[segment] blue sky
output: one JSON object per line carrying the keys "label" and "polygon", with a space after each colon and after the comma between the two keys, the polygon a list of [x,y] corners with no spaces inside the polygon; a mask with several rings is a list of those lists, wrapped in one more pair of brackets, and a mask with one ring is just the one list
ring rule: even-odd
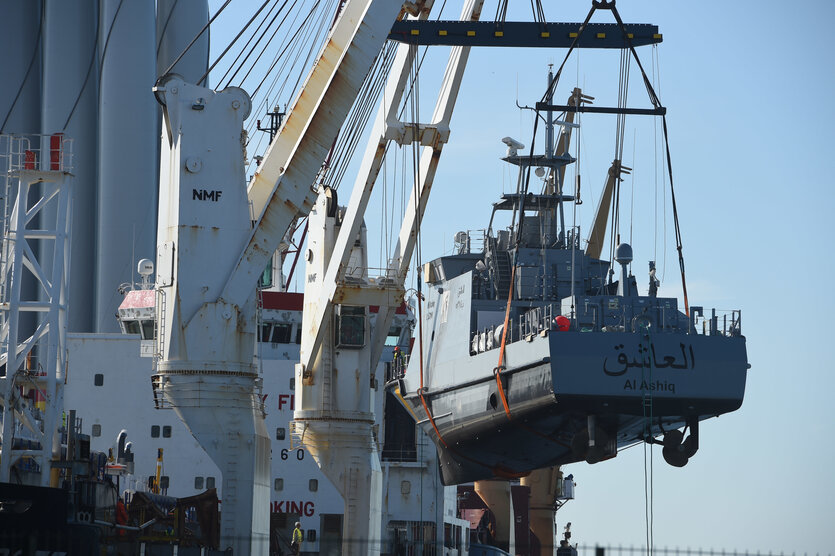
{"label": "blue sky", "polygon": [[[739,411],[702,424],[700,451],[684,469],[670,468],[655,449],[653,475],[654,545],[829,554],[835,545],[835,446],[835,419],[831,410],[835,376],[828,338],[835,306],[827,285],[835,270],[827,244],[835,200],[831,150],[835,144],[835,105],[831,100],[835,82],[831,28],[835,5],[825,1],[755,2],[623,0],[617,5],[625,21],[658,24],[665,39],[657,49],[661,102],[667,106],[671,148],[691,303],[721,309],[741,309],[750,363],[745,402]],[[452,136],[442,158],[423,227],[423,256],[427,260],[450,250],[455,231],[486,227],[492,201],[513,182],[499,160],[505,151],[500,139],[508,134],[529,144],[531,116],[516,109],[514,102],[533,103],[543,94],[547,64],[561,62],[565,51],[474,49],[452,123]],[[642,545],[646,537],[644,451],[640,445],[598,465],[575,464],[566,469],[578,480],[577,497],[558,513],[559,525],[571,520],[576,542]],[[634,195],[633,227],[634,271],[644,292],[647,259],[666,261],[661,294],[680,294],[670,214],[668,209],[666,251],[663,243],[664,218],[654,212],[665,200],[656,190],[655,132],[650,120],[627,119],[623,163],[635,168],[634,179],[623,183]],[[584,122],[581,168],[585,200],[579,222],[587,226],[613,154],[614,118]],[[582,52],[568,63],[556,98],[560,102],[577,83],[602,106],[616,103],[618,53]],[[221,49],[257,3],[237,1],[238,11],[220,16],[212,37],[213,51]],[[431,114],[433,85],[442,72],[446,52],[440,48],[425,64],[421,85],[421,114]],[[546,2],[548,20],[581,21],[590,7],[589,1]],[[369,236],[382,236],[380,200],[374,200],[367,216]],[[633,66],[629,105],[649,106]],[[511,20],[530,17],[529,2],[511,2]],[[638,49],[646,68],[653,67],[651,46]],[[458,18],[459,2],[448,2],[445,18]],[[399,188],[392,174],[379,190]],[[487,1],[483,20],[495,13],[495,2]],[[612,22],[610,13],[598,12],[593,21]],[[621,218],[630,221],[628,207]],[[212,0],[212,13],[221,2]]]}

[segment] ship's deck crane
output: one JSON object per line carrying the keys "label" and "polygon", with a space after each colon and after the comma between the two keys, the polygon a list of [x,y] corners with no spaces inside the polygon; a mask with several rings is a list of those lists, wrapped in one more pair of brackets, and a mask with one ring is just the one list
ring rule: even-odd
{"label": "ship's deck crane", "polygon": [[315,199],[311,184],[368,71],[380,51],[393,21],[402,15],[402,4],[385,0],[351,0],[345,6],[281,130],[267,152],[251,185],[245,188],[242,123],[250,111],[250,99],[241,89],[231,88],[218,92],[186,83],[176,75],[165,76],[154,89],[164,109],[160,186],[157,280],[158,300],[158,363],[154,383],[223,473],[223,511],[221,545],[233,547],[235,554],[263,554],[268,550],[270,441],[265,428],[257,370],[253,364],[255,336],[255,284],[293,219],[308,212]]}

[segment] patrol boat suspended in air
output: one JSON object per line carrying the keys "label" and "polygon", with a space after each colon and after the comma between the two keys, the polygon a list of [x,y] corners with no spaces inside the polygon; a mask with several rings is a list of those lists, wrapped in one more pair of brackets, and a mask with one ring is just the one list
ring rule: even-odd
{"label": "patrol boat suspended in air", "polygon": [[[654,262],[650,262],[649,291],[642,295],[630,270],[632,247],[622,242],[613,250],[621,279],[614,281],[615,265],[601,257],[612,193],[626,167],[614,161],[586,247],[581,247],[579,230],[565,223],[576,196],[564,194],[562,185],[566,166],[576,160],[567,153],[574,115],[590,99],[575,88],[556,143],[551,96],[548,100],[545,155],[519,154],[524,145],[510,138],[502,139],[509,147],[504,161],[519,167],[518,192],[505,195],[494,205],[489,227],[479,238],[469,231],[456,234],[456,253],[424,264],[422,278],[427,286],[417,341],[405,372],[388,384],[436,444],[444,484],[457,484],[481,479],[520,477],[535,469],[585,460],[591,464],[616,456],[618,449],[640,441],[662,443],[665,461],[683,467],[698,449],[698,421],[738,409],[742,404],[748,363],[739,310],[720,315],[686,303],[682,311],[675,297],[659,297]],[[531,167],[544,180],[541,194],[527,191]],[[514,218],[508,229],[494,229],[496,215],[509,210]]]}

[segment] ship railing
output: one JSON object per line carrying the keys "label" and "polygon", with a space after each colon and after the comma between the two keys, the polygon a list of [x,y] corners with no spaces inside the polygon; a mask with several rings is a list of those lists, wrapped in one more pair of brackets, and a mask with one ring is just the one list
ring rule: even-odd
{"label": "ship railing", "polygon": [[418,459],[417,448],[414,446],[407,446],[395,448],[385,447],[385,445],[381,451],[381,460],[391,462],[416,462]]}
{"label": "ship railing", "polygon": [[0,169],[11,174],[26,170],[53,171],[69,173],[73,170],[72,139],[61,133],[54,134],[29,134],[25,135],[5,134],[0,135]]}
{"label": "ship railing", "polygon": [[381,287],[395,287],[398,282],[397,272],[394,268],[384,267],[352,266],[347,266],[343,280],[348,284],[367,285]]}
{"label": "ship railing", "polygon": [[474,229],[459,232],[454,235],[454,254],[468,254],[473,252],[480,253],[485,251],[487,240],[487,229]]}
{"label": "ship railing", "polygon": [[741,310],[729,309],[730,310],[712,309],[710,313],[706,315],[702,307],[696,306],[691,306],[690,311],[690,333],[714,336],[736,337],[742,335],[741,326]]}
{"label": "ship railing", "polygon": [[530,338],[543,332],[555,329],[556,325],[555,319],[562,314],[560,305],[556,304],[550,304],[543,306],[534,308],[519,316],[518,322],[516,327],[518,334],[517,338]]}
{"label": "ship railing", "polygon": [[[702,307],[692,306],[689,319],[677,309],[664,307],[653,307],[647,312],[636,311],[631,305],[622,305],[617,311],[607,310],[590,305],[591,319],[580,324],[575,321],[572,326],[582,331],[617,331],[638,332],[651,325],[653,333],[675,331],[696,334],[732,337],[741,336],[741,310],[713,310],[707,315]],[[555,328],[556,324],[555,318],[561,315],[561,307],[555,303],[530,309],[518,317],[513,330],[515,339],[527,339]],[[473,338],[474,342],[480,339],[478,331]]]}
{"label": "ship railing", "polygon": [[[497,324],[476,331],[472,334],[470,342],[470,352],[472,355],[501,347],[502,335],[503,324]],[[506,342],[508,344],[514,342],[514,337],[519,338],[513,334],[513,326],[511,326],[508,331]]]}

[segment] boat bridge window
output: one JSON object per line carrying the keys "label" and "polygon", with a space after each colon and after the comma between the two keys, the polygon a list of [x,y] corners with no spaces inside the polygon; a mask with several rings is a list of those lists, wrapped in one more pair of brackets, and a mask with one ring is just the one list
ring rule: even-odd
{"label": "boat bridge window", "polygon": [[95,437],[100,437],[101,435],[101,425],[99,424],[93,424],[92,427],[92,436]]}
{"label": "boat bridge window", "polygon": [[309,482],[309,491],[314,492],[318,491],[318,480],[316,479],[310,479]]}
{"label": "boat bridge window", "polygon": [[[260,340],[262,343],[285,344],[289,344],[291,343],[293,323],[265,322],[261,326],[261,335]],[[298,339],[300,344],[300,334],[297,334]]]}
{"label": "boat bridge window", "polygon": [[394,346],[398,345],[399,341],[402,331],[402,327],[398,326],[392,326],[389,330],[385,343],[385,345],[390,346]]}
{"label": "boat bridge window", "polygon": [[151,437],[154,438],[158,438],[160,435],[160,426],[158,425],[153,425],[151,428]]}
{"label": "boat bridge window", "polygon": [[200,476],[199,477],[195,477],[194,486],[195,490],[201,490],[203,489],[204,481],[204,477]]}
{"label": "boat bridge window", "polygon": [[277,428],[276,431],[276,439],[279,440],[284,440],[286,437],[286,429],[284,428]]}
{"label": "boat bridge window", "polygon": [[348,348],[360,348],[364,346],[365,340],[365,307],[359,306],[347,306],[343,305],[338,307],[337,322],[337,347]]}
{"label": "boat bridge window", "polygon": [[142,340],[153,340],[155,337],[155,332],[156,328],[154,319],[146,319],[142,320],[122,320],[122,327],[125,334],[134,334],[141,335]]}
{"label": "boat bridge window", "polygon": [[97,386],[103,386],[103,374],[99,373],[98,373],[94,375],[94,385]]}
{"label": "boat bridge window", "polygon": [[283,490],[283,479],[281,478],[276,478],[274,481],[274,490],[279,491]]}
{"label": "boat bridge window", "polygon": [[170,438],[172,434],[172,427],[170,426],[164,426],[162,430],[162,436],[165,438]]}
{"label": "boat bridge window", "polygon": [[206,489],[211,489],[215,488],[215,478],[213,477],[206,477]]}

